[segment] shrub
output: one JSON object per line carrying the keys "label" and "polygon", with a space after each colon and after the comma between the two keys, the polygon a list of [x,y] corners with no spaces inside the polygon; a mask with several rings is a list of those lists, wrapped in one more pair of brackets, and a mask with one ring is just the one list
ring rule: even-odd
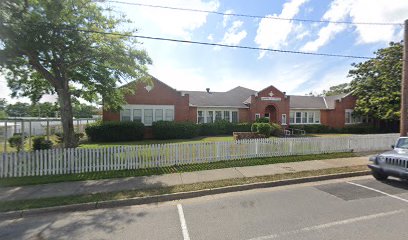
{"label": "shrub", "polygon": [[269,121],[269,118],[262,117],[262,118],[255,119],[257,120],[254,122],[259,123],[269,123],[270,119]]}
{"label": "shrub", "polygon": [[253,124],[249,123],[237,123],[239,124],[234,124],[232,128],[233,128],[232,132],[250,132],[251,130],[251,125]]}
{"label": "shrub", "polygon": [[198,136],[199,132],[199,127],[197,124],[190,122],[184,122],[162,121],[158,121],[153,123],[152,128],[154,138],[159,139],[185,139],[192,138]]}
{"label": "shrub", "polygon": [[283,132],[283,131],[282,127],[279,124],[273,123],[271,125],[271,133],[269,133],[273,136],[282,136]]}
{"label": "shrub", "polygon": [[53,145],[52,141],[50,140],[45,139],[45,137],[43,136],[38,136],[33,138],[33,147],[32,145],[33,150],[37,150],[52,149]]}
{"label": "shrub", "polygon": [[[55,133],[55,134],[57,138],[56,142],[60,144],[63,143],[63,134],[62,132],[59,132]],[[75,133],[76,142],[78,143],[80,139],[82,139],[84,137],[84,133]]]}
{"label": "shrub", "polygon": [[10,146],[16,148],[17,152],[19,152],[23,149],[26,137],[23,139],[21,134],[15,133],[13,136],[8,139]]}
{"label": "shrub", "polygon": [[143,123],[137,122],[97,122],[88,125],[85,129],[85,131],[90,141],[97,142],[108,142],[127,141],[142,140],[144,133],[144,127]]}
{"label": "shrub", "polygon": [[252,124],[251,127],[251,132],[258,132],[258,127],[259,123],[256,123],[256,122]]}
{"label": "shrub", "polygon": [[338,131],[342,133],[359,134],[371,134],[380,132],[380,130],[370,125],[357,124],[353,125],[347,125],[343,128],[342,129],[338,129]]}
{"label": "shrub", "polygon": [[220,120],[213,123],[208,123],[200,124],[198,125],[200,130],[199,133],[200,136],[206,136],[225,135],[229,135],[233,133],[234,132],[249,132],[251,129],[251,124],[249,123],[232,123],[225,120]]}
{"label": "shrub", "polygon": [[267,137],[269,137],[271,134],[271,130],[272,128],[270,124],[268,123],[257,123],[257,131],[258,133],[266,136]]}
{"label": "shrub", "polygon": [[306,133],[335,133],[339,132],[339,130],[325,125],[315,124],[312,124],[308,125],[292,125],[291,128],[297,129],[301,129],[306,131]]}

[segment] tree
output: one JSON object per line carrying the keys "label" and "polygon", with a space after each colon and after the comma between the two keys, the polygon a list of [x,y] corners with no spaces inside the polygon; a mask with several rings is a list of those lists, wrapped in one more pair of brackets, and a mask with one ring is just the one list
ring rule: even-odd
{"label": "tree", "polygon": [[57,103],[45,102],[43,103],[37,103],[30,106],[30,116],[35,117],[56,117],[56,112],[60,111],[59,110],[59,107]]}
{"label": "tree", "polygon": [[130,22],[123,17],[116,17],[120,14],[105,12],[101,5],[91,0],[27,0],[23,1],[3,0],[0,3],[0,69],[6,77],[13,96],[28,96],[33,102],[37,102],[43,94],[57,94],[59,103],[64,135],[64,147],[76,147],[76,142],[74,134],[72,103],[73,98],[80,97],[90,102],[94,102],[103,99],[105,108],[118,110],[124,102],[124,94],[130,91],[131,87],[117,88],[120,84],[127,80],[141,79],[147,80],[147,65],[151,64],[151,60],[145,51],[138,49],[138,42],[133,38],[127,37],[137,30],[123,31],[118,29],[119,25],[123,30],[123,23]]}
{"label": "tree", "polygon": [[11,117],[29,117],[30,115],[30,104],[21,102],[16,102],[15,104],[11,104],[7,105],[6,109],[6,113]]}
{"label": "tree", "polygon": [[80,103],[76,103],[73,107],[73,114],[75,118],[91,118],[92,116],[97,114],[98,110],[98,108],[94,106]]}
{"label": "tree", "polygon": [[0,119],[3,119],[8,117],[7,113],[6,112],[7,102],[5,98],[0,98]]}
{"label": "tree", "polygon": [[371,116],[377,119],[388,120],[398,120],[400,115],[400,96],[402,68],[402,52],[403,46],[402,42],[395,43],[391,42],[389,47],[381,49],[375,52],[376,58],[352,65],[355,68],[349,71],[349,76],[353,78],[351,82],[351,89],[354,95],[358,98],[355,109],[356,114]]}
{"label": "tree", "polygon": [[343,83],[338,85],[332,86],[328,89],[330,90],[323,90],[323,92],[318,96],[332,96],[347,93],[351,92],[350,91],[350,87],[349,83]]}

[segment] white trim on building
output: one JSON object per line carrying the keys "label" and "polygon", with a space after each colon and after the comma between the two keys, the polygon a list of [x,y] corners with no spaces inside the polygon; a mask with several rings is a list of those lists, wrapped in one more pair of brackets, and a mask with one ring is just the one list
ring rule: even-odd
{"label": "white trim on building", "polygon": [[153,122],[162,120],[169,121],[174,121],[174,109],[175,109],[174,105],[144,105],[128,104],[123,106],[123,108],[120,112],[120,121],[138,121],[142,122],[146,126],[151,126]]}

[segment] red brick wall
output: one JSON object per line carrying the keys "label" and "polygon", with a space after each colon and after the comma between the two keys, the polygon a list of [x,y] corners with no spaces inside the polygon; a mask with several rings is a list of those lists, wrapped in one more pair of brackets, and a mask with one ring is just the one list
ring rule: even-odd
{"label": "red brick wall", "polygon": [[[146,85],[145,83],[141,82],[136,83],[135,89],[135,94],[125,96],[125,99],[128,104],[153,105],[174,105],[175,109],[175,117],[174,115],[176,121],[186,121],[191,120],[189,114],[189,95],[181,96],[181,93],[161,82],[154,78],[153,79],[153,87],[150,92],[145,89]],[[104,111],[103,116],[103,121],[120,121],[120,113],[116,112]]]}
{"label": "red brick wall", "polygon": [[345,126],[345,110],[348,109],[354,109],[356,102],[357,98],[353,96],[349,95],[342,99],[335,102],[335,109],[331,110],[322,110],[321,113],[321,124],[336,128],[341,128]]}
{"label": "red brick wall", "polygon": [[243,109],[239,109],[238,118],[239,118],[239,122],[242,123],[246,122],[250,122],[250,111],[249,109],[241,108]]}
{"label": "red brick wall", "polygon": [[[265,114],[267,106],[273,106],[276,110],[276,119],[277,123],[281,123],[281,118],[282,114],[286,114],[287,118],[287,125],[289,122],[289,114],[290,108],[289,110],[290,97],[285,95],[284,93],[272,86],[271,86],[259,92],[257,96],[251,95],[251,104],[249,113],[250,115],[248,120],[252,122],[255,121],[255,114],[259,112],[262,118]],[[261,97],[270,97],[269,94],[272,90],[273,97],[277,97],[281,98],[281,101],[267,101],[261,100]]]}

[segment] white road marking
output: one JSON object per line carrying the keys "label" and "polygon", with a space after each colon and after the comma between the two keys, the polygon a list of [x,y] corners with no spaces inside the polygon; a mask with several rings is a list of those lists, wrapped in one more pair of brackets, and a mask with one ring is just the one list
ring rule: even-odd
{"label": "white road marking", "polygon": [[184,240],[190,240],[190,239],[186,223],[182,206],[181,204],[177,204],[177,207],[180,221],[183,237]]}
{"label": "white road marking", "polygon": [[386,212],[375,214],[352,218],[339,221],[327,223],[309,227],[306,227],[301,229],[285,232],[263,236],[255,238],[249,239],[252,240],[264,240],[277,238],[290,235],[294,235],[312,231],[317,230],[319,230],[336,226],[349,224],[362,221],[375,219],[404,212],[408,211],[406,209],[402,209],[400,210],[393,211],[389,212]]}
{"label": "white road marking", "polygon": [[369,187],[359,184],[351,182],[346,182],[349,184],[351,184],[357,186],[373,191],[377,192],[390,197],[396,199],[397,199],[404,202],[408,203],[408,200],[397,196],[395,195],[389,194],[385,192]]}

